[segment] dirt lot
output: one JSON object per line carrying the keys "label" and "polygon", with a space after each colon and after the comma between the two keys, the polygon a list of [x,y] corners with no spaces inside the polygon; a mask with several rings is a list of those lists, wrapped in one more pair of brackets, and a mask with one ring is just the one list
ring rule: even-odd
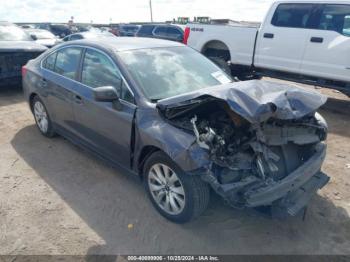
{"label": "dirt lot", "polygon": [[284,221],[274,221],[253,210],[234,210],[224,205],[218,197],[213,197],[209,208],[202,217],[195,221],[185,225],[172,224],[161,217],[152,207],[138,179],[132,177],[124,170],[116,170],[60,137],[49,140],[41,136],[36,128],[31,114],[22,97],[21,90],[1,89],[0,95],[0,254],[155,254],[187,254],[191,253],[210,254],[350,254],[350,99],[331,90],[324,89],[320,91],[332,97],[321,111],[330,125],[328,154],[323,170],[331,176],[331,181],[311,202],[305,221],[295,218]]}

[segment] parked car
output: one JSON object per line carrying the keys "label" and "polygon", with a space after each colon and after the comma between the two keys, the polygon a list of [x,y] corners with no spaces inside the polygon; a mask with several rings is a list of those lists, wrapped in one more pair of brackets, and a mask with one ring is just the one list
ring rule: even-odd
{"label": "parked car", "polygon": [[57,44],[63,42],[59,39],[49,31],[42,29],[26,29],[25,31],[31,36],[33,40],[40,44],[50,48]]}
{"label": "parked car", "polygon": [[136,36],[141,37],[146,37],[162,39],[181,42],[183,41],[185,25],[165,24],[144,24],[146,25],[142,25],[138,32],[137,31]]}
{"label": "parked car", "polygon": [[233,75],[245,79],[250,79],[256,76],[268,76],[287,79],[308,84],[330,87],[350,94],[350,5],[350,1],[328,1],[305,0],[301,1],[278,1],[274,2],[268,12],[264,21],[259,28],[251,26],[211,25],[194,23],[188,25],[185,36],[185,42],[191,47],[201,52],[208,57],[212,58],[227,70],[231,70]]}
{"label": "parked car", "polygon": [[127,36],[132,37],[136,34],[140,27],[139,25],[127,24],[119,24],[121,25],[116,25],[111,27],[110,32],[117,36]]}
{"label": "parked car", "polygon": [[25,29],[35,29],[35,25],[33,24],[23,24],[19,26],[22,28]]}
{"label": "parked car", "polygon": [[16,85],[21,84],[21,67],[26,64],[28,60],[33,59],[39,55],[47,49],[46,47],[39,44],[32,40],[30,36],[21,28],[13,24],[5,22],[0,22],[0,86],[11,85]]}
{"label": "parked car", "polygon": [[107,32],[93,31],[95,32],[88,31],[86,32],[77,33],[69,35],[64,38],[63,39],[64,42],[77,40],[88,39],[103,38],[116,37],[111,33]]}
{"label": "parked car", "polygon": [[263,206],[270,206],[280,215],[295,215],[302,211],[316,191],[327,183],[329,178],[320,171],[326,152],[324,141],[327,135],[327,123],[316,111],[327,100],[321,94],[285,84],[262,81],[233,82],[218,66],[193,49],[176,42],[142,38],[101,38],[93,41],[85,40],[62,44],[46,52],[23,67],[23,82],[25,97],[29,104],[40,132],[47,138],[59,134],[116,165],[123,166],[142,178],[149,197],[156,209],[165,217],[175,222],[185,222],[198,216],[207,208],[210,195],[210,187],[231,205],[239,208]]}
{"label": "parked car", "polygon": [[37,27],[39,29],[44,29],[49,31],[55,35],[61,38],[65,38],[64,37],[73,33],[71,29],[70,29],[68,25],[62,24],[42,23],[44,24],[38,24]]}

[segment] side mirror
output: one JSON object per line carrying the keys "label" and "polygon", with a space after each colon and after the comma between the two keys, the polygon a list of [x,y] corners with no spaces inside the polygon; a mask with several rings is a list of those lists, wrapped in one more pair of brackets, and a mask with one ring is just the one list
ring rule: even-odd
{"label": "side mirror", "polygon": [[101,86],[103,87],[98,87],[93,89],[94,98],[96,101],[105,102],[112,102],[119,101],[119,97],[117,92],[114,87],[110,86]]}
{"label": "side mirror", "polygon": [[36,35],[30,35],[33,40],[36,41],[38,38],[37,39]]}

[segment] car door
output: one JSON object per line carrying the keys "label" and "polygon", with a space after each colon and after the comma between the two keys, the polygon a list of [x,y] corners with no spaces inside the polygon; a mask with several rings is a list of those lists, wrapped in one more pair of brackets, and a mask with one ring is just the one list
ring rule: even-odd
{"label": "car door", "polygon": [[49,55],[43,62],[43,77],[39,84],[41,87],[46,89],[48,103],[46,104],[51,112],[54,123],[57,127],[69,132],[74,132],[74,126],[73,105],[72,105],[74,96],[73,95],[74,91],[77,87],[77,83],[78,69],[80,62],[82,51],[83,49],[79,47],[65,47]]}
{"label": "car door", "polygon": [[[133,95],[127,84],[123,79],[121,74],[118,68],[111,58],[105,53],[96,49],[87,48],[82,61],[81,68],[80,86],[75,95],[74,113],[76,121],[76,129],[79,136],[87,145],[105,157],[122,165],[128,167],[130,166],[130,154],[132,127],[136,106],[133,101]],[[109,102],[100,102],[94,100],[93,89],[102,86],[112,86],[117,90],[119,98],[118,107],[115,103]],[[119,82],[123,85],[118,86]]]}
{"label": "car door", "polygon": [[274,5],[275,11],[270,11],[262,27],[259,32],[257,42],[255,60],[254,64],[258,67],[284,71],[290,72],[299,73],[303,56],[309,34],[307,28],[313,9],[315,5],[302,3],[282,3]]}
{"label": "car door", "polygon": [[304,74],[319,77],[345,81],[350,81],[350,4],[326,4],[321,6],[319,14],[319,21],[316,28],[309,31],[304,58],[302,62],[301,71]]}

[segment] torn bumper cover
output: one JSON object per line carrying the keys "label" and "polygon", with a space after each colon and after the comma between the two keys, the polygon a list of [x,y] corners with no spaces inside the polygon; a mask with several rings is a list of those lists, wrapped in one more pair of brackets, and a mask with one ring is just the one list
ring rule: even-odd
{"label": "torn bumper cover", "polygon": [[[320,172],[320,169],[326,155],[326,145],[322,143],[317,145],[316,152],[312,157],[301,166],[283,179],[279,181],[275,181],[265,187],[260,187],[259,189],[248,191],[244,194],[244,198],[248,207],[253,207],[272,204],[273,202],[286,196],[289,198],[291,193],[291,195],[299,190],[303,190],[304,194],[313,193],[324,186],[329,181],[329,177]],[[302,203],[298,203],[299,209],[303,207]],[[298,198],[294,200],[297,202]]]}
{"label": "torn bumper cover", "polygon": [[[223,197],[230,204],[235,207],[250,207],[267,206],[272,205],[278,208],[279,213],[278,216],[283,216],[287,215],[294,216],[298,214],[308,203],[314,194],[320,189],[327,184],[330,178],[322,172],[320,170],[326,155],[326,145],[323,143],[317,144],[316,153],[301,166],[281,180],[277,181],[270,180],[262,182],[258,178],[251,176],[246,179],[239,182],[227,184],[220,184],[213,174],[209,172],[201,176],[203,180],[209,183],[217,193]],[[241,194],[242,190],[245,193]]]}

